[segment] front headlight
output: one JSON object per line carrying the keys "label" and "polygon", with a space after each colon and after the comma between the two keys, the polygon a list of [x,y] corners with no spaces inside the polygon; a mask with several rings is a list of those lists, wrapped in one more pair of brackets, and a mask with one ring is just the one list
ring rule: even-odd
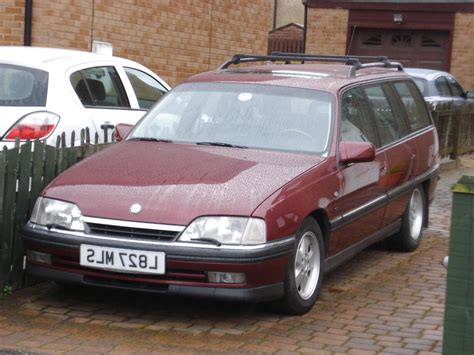
{"label": "front headlight", "polygon": [[39,197],[36,202],[31,215],[30,222],[49,227],[63,228],[78,231],[84,231],[84,224],[81,211],[75,204],[67,202],[47,198]]}
{"label": "front headlight", "polygon": [[238,245],[252,245],[266,243],[266,226],[264,220],[255,218],[235,217],[216,217],[200,217],[193,221],[184,231],[178,239],[183,242],[210,239],[215,240],[223,244]]}

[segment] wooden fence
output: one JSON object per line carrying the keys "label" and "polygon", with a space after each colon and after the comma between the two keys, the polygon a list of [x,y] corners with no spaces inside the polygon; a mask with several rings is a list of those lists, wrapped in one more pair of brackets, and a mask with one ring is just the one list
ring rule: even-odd
{"label": "wooden fence", "polygon": [[287,53],[303,53],[303,39],[285,38],[269,38],[268,45],[267,54],[270,54],[274,52]]}
{"label": "wooden fence", "polygon": [[74,146],[75,136],[73,131],[71,138],[72,145],[67,148],[64,134],[57,139],[56,146],[50,146],[38,140],[33,142],[28,141],[20,145],[18,141],[14,148],[10,149],[3,148],[0,152],[0,295],[22,287],[27,282],[24,275],[24,250],[20,230],[29,217],[37,197],[41,191],[55,176],[72,165],[99,150],[107,146],[107,144],[98,145],[98,134],[94,138],[95,144],[91,144],[88,130],[81,130],[80,146]]}
{"label": "wooden fence", "polygon": [[455,159],[459,156],[468,153],[474,152],[474,102],[468,102],[463,106],[458,106],[452,101],[435,102],[428,105],[433,117],[438,133],[441,157],[448,157]]}

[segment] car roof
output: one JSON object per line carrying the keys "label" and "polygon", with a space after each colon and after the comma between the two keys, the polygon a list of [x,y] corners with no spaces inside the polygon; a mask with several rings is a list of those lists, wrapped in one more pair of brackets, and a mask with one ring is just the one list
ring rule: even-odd
{"label": "car roof", "polygon": [[450,76],[452,75],[447,72],[438,70],[429,69],[417,68],[404,68],[407,74],[419,78],[423,78],[429,80],[431,80],[441,75],[446,75]]}
{"label": "car roof", "polygon": [[76,50],[54,48],[38,47],[3,46],[2,46],[0,46],[0,62],[22,65],[39,68],[45,68],[51,65],[57,65],[70,66],[95,61],[117,61],[133,63],[133,62],[123,58]]}
{"label": "car roof", "polygon": [[247,66],[228,69],[220,69],[196,75],[183,82],[188,83],[199,83],[210,82],[260,84],[300,88],[313,89],[337,93],[341,88],[351,84],[361,82],[379,79],[402,78],[410,78],[405,72],[394,69],[380,68],[364,68],[357,70],[353,76],[350,75],[351,66],[343,64],[271,64],[269,65]]}

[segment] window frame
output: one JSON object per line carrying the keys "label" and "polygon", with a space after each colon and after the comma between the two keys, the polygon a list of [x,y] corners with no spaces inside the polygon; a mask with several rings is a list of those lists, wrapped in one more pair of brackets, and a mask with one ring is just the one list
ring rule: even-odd
{"label": "window frame", "polygon": [[338,126],[339,124],[338,135],[338,141],[344,141],[342,134],[342,116],[344,111],[343,106],[344,100],[344,96],[349,92],[355,90],[360,91],[361,96],[363,96],[363,104],[365,112],[367,117],[365,119],[369,126],[373,131],[374,142],[368,140],[367,142],[371,143],[377,148],[381,147],[380,142],[379,133],[378,131],[370,109],[366,94],[362,89],[363,85],[354,85],[350,87],[340,93],[340,105],[339,111],[340,109],[339,119]]}
{"label": "window frame", "polygon": [[382,142],[381,137],[381,129],[377,123],[377,119],[375,116],[375,111],[370,103],[370,101],[364,89],[364,93],[368,104],[371,109],[371,114],[374,124],[376,128],[379,141],[379,145],[378,147],[382,148],[393,145],[400,141],[404,139],[411,134],[411,131],[409,123],[405,117],[404,110],[400,105],[396,98],[398,95],[391,86],[389,82],[385,81],[379,81],[361,85],[362,88],[365,88],[373,86],[380,86],[384,94],[387,101],[391,108],[394,118],[403,117],[402,122],[401,122],[404,127],[405,131],[395,139],[389,142]]}
{"label": "window frame", "polygon": [[[449,75],[448,75],[446,76],[445,76],[447,81],[449,90],[450,90],[453,97],[460,97],[465,98],[466,94],[465,95],[465,91],[463,88],[459,83],[453,76]],[[460,91],[460,95],[455,94],[454,89],[456,86],[459,91]]]}
{"label": "window frame", "polygon": [[[408,79],[403,79],[401,80],[391,81],[390,83],[393,89],[397,95],[397,99],[402,110],[405,118],[405,120],[408,124],[409,130],[411,134],[418,132],[427,128],[428,127],[433,126],[433,120],[423,95],[421,93],[415,81]],[[409,114],[402,100],[401,95],[397,91],[395,85],[398,83],[405,83],[408,85],[412,84],[414,90],[411,94],[416,102],[417,98],[424,108],[428,118],[429,122],[428,124],[422,127],[415,129],[412,128],[410,119],[409,118]]]}
{"label": "window frame", "polygon": [[[433,83],[438,95],[436,96],[447,97],[451,97],[452,95],[451,89],[450,88],[449,83],[446,76],[445,75],[441,75],[434,79]],[[442,80],[445,82],[448,93],[446,94],[442,93],[439,87],[438,82],[438,81]]]}
{"label": "window frame", "polygon": [[161,99],[169,90],[164,86],[162,82],[145,71],[135,67],[123,65],[122,68],[123,72],[129,83],[133,93],[137,102],[137,108],[133,108],[136,110],[144,111],[148,111],[154,104],[148,108],[144,108],[140,107],[140,102],[139,98],[131,81],[128,75],[128,70],[136,71],[141,73],[147,76],[157,83],[161,89],[159,90],[163,93],[157,101]]}
{"label": "window frame", "polygon": [[[103,65],[89,66],[85,67],[81,67],[73,71],[68,74],[68,81],[74,93],[83,107],[87,109],[96,109],[129,110],[133,110],[124,84],[118,69],[115,65],[111,64],[105,64]],[[124,103],[120,106],[109,106],[89,105],[85,105],[82,101],[77,92],[71,80],[72,76],[78,73],[83,81],[84,80],[89,95],[93,101],[91,93],[90,88],[86,81],[87,78],[83,72],[87,71],[93,69],[101,69],[105,70],[109,73],[111,81],[117,93],[117,97]],[[113,70],[114,76],[110,75],[109,67]]]}
{"label": "window frame", "polygon": [[[407,114],[402,102],[400,102],[400,96],[394,87],[392,87],[393,83],[401,81],[410,81],[410,78],[387,78],[383,81],[377,80],[355,83],[351,84],[340,89],[338,93],[338,98],[339,102],[338,107],[339,112],[337,117],[338,123],[337,136],[336,138],[338,143],[336,147],[336,154],[338,154],[338,144],[342,141],[341,130],[343,96],[349,91],[353,89],[358,89],[362,90],[364,97],[365,105],[370,108],[369,100],[363,88],[375,85],[385,85],[390,87],[394,92],[392,96],[396,97],[396,108],[403,119],[404,124],[408,130],[407,134],[388,144],[381,144],[380,135],[372,110],[369,111],[371,125],[374,130],[375,128],[376,142],[371,142],[375,147],[377,152],[385,149],[388,147],[406,139],[411,136],[417,134],[421,131],[429,129],[434,125],[432,117],[428,109],[425,101],[423,95],[419,94],[427,112],[430,120],[430,124],[422,128],[412,131]],[[390,96],[386,96],[390,103]]]}

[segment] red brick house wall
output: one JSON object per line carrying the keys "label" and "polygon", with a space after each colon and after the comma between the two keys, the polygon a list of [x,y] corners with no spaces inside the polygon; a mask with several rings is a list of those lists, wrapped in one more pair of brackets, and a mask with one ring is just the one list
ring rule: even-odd
{"label": "red brick house wall", "polygon": [[7,45],[21,45],[23,42],[24,11],[25,5],[25,0],[2,0],[2,5],[0,5],[0,44]]}
{"label": "red brick house wall", "polygon": [[[271,27],[272,3],[267,0],[242,0],[238,1],[220,0],[163,0],[149,1],[137,0],[133,1],[117,0],[33,0],[33,8],[32,45],[90,50],[93,39],[112,43],[115,55],[138,61],[155,71],[172,85],[193,74],[214,68],[236,52],[264,54],[266,52],[268,31]],[[0,45],[22,45],[23,31],[16,41],[7,41],[0,36]],[[25,1],[3,0],[18,5],[16,11],[23,11]],[[0,34],[12,26],[8,23],[2,25],[0,19]]]}

